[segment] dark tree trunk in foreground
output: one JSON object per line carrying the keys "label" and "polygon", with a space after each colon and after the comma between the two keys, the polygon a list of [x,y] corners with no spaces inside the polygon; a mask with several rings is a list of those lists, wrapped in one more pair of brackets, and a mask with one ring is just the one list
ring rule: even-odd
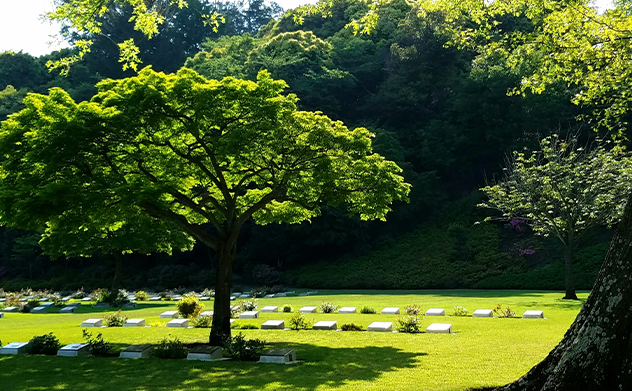
{"label": "dark tree trunk in foreground", "polygon": [[563,299],[573,300],[577,300],[573,277],[574,246],[575,246],[574,242],[570,236],[573,233],[571,232],[567,243],[565,247],[565,289],[566,293]]}
{"label": "dark tree trunk in foreground", "polygon": [[632,194],[628,199],[624,215],[611,244],[601,269],[586,303],[560,343],[555,347],[543,361],[535,366],[524,376],[513,383],[498,389],[504,391],[599,391],[632,390],[632,218]]}
{"label": "dark tree trunk in foreground", "polygon": [[225,341],[231,336],[230,321],[231,317],[230,304],[230,298],[232,283],[232,274],[233,264],[236,254],[236,244],[221,245],[217,251],[218,261],[219,259],[216,280],[214,306],[214,311],[211,330],[209,339],[209,343],[214,346],[223,346]]}
{"label": "dark tree trunk in foreground", "polygon": [[114,256],[115,264],[115,270],[113,282],[111,291],[114,295],[115,298],[118,294],[118,291],[121,285],[122,271],[122,255],[119,253],[114,253],[113,258]]}

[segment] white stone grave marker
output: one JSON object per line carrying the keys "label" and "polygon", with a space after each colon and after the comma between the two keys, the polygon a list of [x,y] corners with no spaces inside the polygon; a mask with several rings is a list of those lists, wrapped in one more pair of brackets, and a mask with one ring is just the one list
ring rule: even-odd
{"label": "white stone grave marker", "polygon": [[2,312],[0,312],[0,318],[4,318],[4,313]]}
{"label": "white stone grave marker", "polygon": [[242,313],[239,316],[240,319],[254,319],[259,318],[259,311],[246,311]]}
{"label": "white stone grave marker", "polygon": [[275,313],[278,312],[278,306],[264,306],[261,310],[261,312],[271,313]]}
{"label": "white stone grave marker", "polygon": [[218,346],[201,346],[190,351],[187,356],[187,360],[191,360],[210,361],[222,360],[222,348]]}
{"label": "white stone grave marker", "polygon": [[161,299],[162,298],[157,296],[153,296],[148,299],[151,301],[160,301]]}
{"label": "white stone grave marker", "polygon": [[317,307],[313,306],[307,306],[299,309],[299,312],[304,313],[316,313],[317,311]]}
{"label": "white stone grave marker", "polygon": [[0,348],[0,354],[25,354],[26,352],[26,348],[28,344],[28,342],[12,342]]}
{"label": "white stone grave marker", "polygon": [[382,309],[381,314],[388,315],[396,315],[400,314],[400,309],[397,307],[384,307],[386,308]]}
{"label": "white stone grave marker", "polygon": [[356,307],[343,307],[338,310],[339,315],[340,314],[352,314],[357,312]]}
{"label": "white stone grave marker", "polygon": [[524,312],[522,318],[523,318],[531,319],[544,318],[543,313],[543,311],[535,310],[528,310]]}
{"label": "white stone grave marker", "polygon": [[10,313],[15,312],[19,312],[19,309],[16,307],[7,307],[3,309],[4,312],[8,312]]}
{"label": "white stone grave marker", "polygon": [[276,297],[285,297],[288,295],[285,293],[277,293],[273,296]]}
{"label": "white stone grave marker", "polygon": [[80,300],[83,302],[88,302],[93,300],[89,297],[85,297]]}
{"label": "white stone grave marker", "polygon": [[278,329],[283,330],[285,327],[284,320],[268,320],[261,325],[261,329]]}
{"label": "white stone grave marker", "polygon": [[425,316],[445,316],[445,310],[440,308],[430,308],[425,312]]}
{"label": "white stone grave marker", "polygon": [[57,351],[57,356],[70,357],[84,357],[89,356],[88,344],[82,343],[75,343],[64,346]]}
{"label": "white stone grave marker", "polygon": [[313,329],[316,330],[337,330],[337,322],[335,321],[318,321],[313,325]]}
{"label": "white stone grave marker", "polygon": [[380,332],[392,332],[392,322],[373,322],[368,326],[367,331]]}
{"label": "white stone grave marker", "polygon": [[186,328],[189,326],[189,322],[188,319],[173,319],[166,324],[167,327],[182,328]]}
{"label": "white stone grave marker", "polygon": [[198,299],[201,301],[210,301],[210,297],[204,296],[203,296]]}
{"label": "white stone grave marker", "polygon": [[120,353],[119,358],[149,358],[151,354],[151,350],[153,349],[153,346],[149,344],[143,344],[139,345],[133,345],[125,349]]}
{"label": "white stone grave marker", "polygon": [[265,353],[261,356],[259,362],[263,363],[292,364],[297,362],[295,349],[271,349]]}
{"label": "white stone grave marker", "polygon": [[81,323],[80,327],[102,327],[103,325],[103,319],[87,319]]}
{"label": "white stone grave marker", "polygon": [[247,298],[251,298],[251,294],[242,294],[238,296],[238,298],[243,299]]}
{"label": "white stone grave marker", "polygon": [[452,331],[452,325],[450,324],[433,323],[428,326],[426,330],[427,333],[451,333]]}
{"label": "white stone grave marker", "polygon": [[74,306],[69,306],[62,308],[60,311],[60,313],[74,313],[76,309],[76,307]]}
{"label": "white stone grave marker", "polygon": [[166,311],[162,313],[161,313],[159,317],[159,318],[168,319],[177,318],[179,317],[178,312],[179,311]]}
{"label": "white stone grave marker", "polygon": [[215,311],[205,311],[201,313],[200,316],[213,316],[214,312]]}
{"label": "white stone grave marker", "polygon": [[275,294],[268,294],[263,297],[265,298],[274,298],[275,296]]}
{"label": "white stone grave marker", "polygon": [[145,319],[128,319],[123,325],[123,327],[145,327]]}
{"label": "white stone grave marker", "polygon": [[40,314],[47,313],[47,307],[41,306],[39,306],[32,309],[31,309],[30,313],[36,314]]}
{"label": "white stone grave marker", "polygon": [[493,311],[489,309],[476,309],[472,314],[473,317],[493,317]]}
{"label": "white stone grave marker", "polygon": [[54,303],[52,302],[43,302],[45,303],[41,303],[40,306],[45,307],[50,307],[54,306]]}

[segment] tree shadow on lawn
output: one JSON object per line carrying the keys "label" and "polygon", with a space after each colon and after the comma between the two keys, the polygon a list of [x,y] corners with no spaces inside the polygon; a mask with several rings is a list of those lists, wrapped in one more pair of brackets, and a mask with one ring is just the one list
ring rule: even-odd
{"label": "tree shadow on lawn", "polygon": [[[137,310],[148,309],[162,309],[165,307],[173,307],[176,302],[171,302],[171,304],[166,304],[169,302],[165,302],[165,304],[137,304],[137,307],[134,308],[130,307],[95,307],[91,305],[82,305],[81,307],[77,307],[76,313],[83,313],[87,314],[92,313],[107,313],[116,312],[120,309],[124,312]],[[54,314],[59,313],[62,307],[50,311],[49,314]]]}
{"label": "tree shadow on lawn", "polygon": [[[508,296],[525,297],[541,297],[545,294],[556,292],[560,293],[560,298],[564,295],[564,291],[545,291],[523,290],[493,290],[471,289],[426,289],[422,290],[336,290],[332,291],[326,290],[319,291],[315,294],[308,297],[347,295],[390,295],[394,296],[413,295],[432,295],[450,297],[475,298],[504,298]],[[579,291],[576,293],[582,293],[585,291]]]}
{"label": "tree shadow on lawn", "polygon": [[38,356],[20,356],[0,357],[0,389],[19,391],[49,389],[88,390],[152,390],[165,391],[193,389],[222,391],[272,389],[310,391],[324,385],[334,387],[356,381],[373,381],[385,373],[417,366],[417,358],[427,354],[404,352],[394,347],[381,347],[335,348],[296,343],[271,344],[271,347],[296,348],[298,359],[305,362],[291,365],[267,364],[231,361],[210,362],[151,359],[127,360],[115,358],[73,358]]}

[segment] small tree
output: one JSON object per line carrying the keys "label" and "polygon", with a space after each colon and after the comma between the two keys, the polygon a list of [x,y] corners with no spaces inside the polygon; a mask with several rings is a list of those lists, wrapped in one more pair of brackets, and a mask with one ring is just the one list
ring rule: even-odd
{"label": "small tree", "polygon": [[531,226],[535,233],[546,236],[553,235],[558,238],[564,247],[565,259],[565,282],[566,294],[564,299],[577,299],[573,282],[572,269],[575,249],[581,238],[589,228],[598,225],[611,225],[617,223],[623,214],[626,196],[630,191],[632,184],[632,161],[619,145],[609,148],[608,142],[599,142],[592,148],[579,147],[577,139],[572,137],[568,140],[562,140],[556,135],[544,138],[540,143],[540,150],[529,153],[515,151],[508,160],[503,179],[482,189],[490,199],[478,206],[494,209],[502,212],[501,220],[523,219]]}

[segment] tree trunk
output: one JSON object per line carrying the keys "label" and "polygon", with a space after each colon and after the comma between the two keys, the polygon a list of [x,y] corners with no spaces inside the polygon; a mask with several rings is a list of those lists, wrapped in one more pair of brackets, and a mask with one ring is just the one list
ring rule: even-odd
{"label": "tree trunk", "polygon": [[573,273],[574,249],[575,244],[572,236],[572,232],[569,232],[569,236],[565,248],[565,289],[566,293],[563,299],[572,300],[577,300],[574,284]]}
{"label": "tree trunk", "polygon": [[231,320],[230,301],[230,296],[232,284],[232,278],[233,264],[236,254],[236,243],[219,246],[217,254],[219,260],[216,279],[213,320],[209,340],[210,344],[216,346],[223,346],[226,340],[231,337],[230,318]]}
{"label": "tree trunk", "polygon": [[586,303],[560,343],[554,348],[544,360],[515,382],[498,389],[504,391],[583,391],[632,390],[632,194],[628,199],[623,218],[613,239],[601,269]]}
{"label": "tree trunk", "polygon": [[115,296],[118,295],[118,291],[121,285],[122,271],[122,254],[115,252],[113,256],[115,261],[115,270],[113,282],[111,291]]}

